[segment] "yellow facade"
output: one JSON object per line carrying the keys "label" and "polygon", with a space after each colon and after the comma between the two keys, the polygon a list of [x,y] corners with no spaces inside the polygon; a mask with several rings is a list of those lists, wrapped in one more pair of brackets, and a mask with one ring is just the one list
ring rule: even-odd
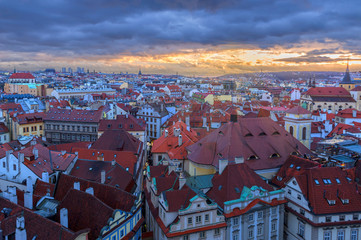
{"label": "yellow facade", "polygon": [[21,124],[21,125],[16,122],[13,122],[12,127],[12,139],[15,140],[19,135],[24,136],[28,136],[30,135],[37,136],[41,137],[44,136],[44,123],[42,122],[33,123],[29,124]]}
{"label": "yellow facade", "polygon": [[214,96],[214,101],[232,101],[232,96],[230,95],[218,95]]}
{"label": "yellow facade", "polygon": [[[4,91],[7,93],[11,93],[11,94],[15,93],[20,94],[30,94],[36,96],[42,96],[44,95],[42,92],[42,85],[40,84],[19,84],[5,83],[4,87]],[[46,90],[47,85],[45,85],[46,93],[44,94],[47,95],[48,94],[47,89]],[[51,93],[52,89],[50,92]]]}
{"label": "yellow facade", "polygon": [[214,103],[214,95],[212,94],[208,94],[204,99],[204,101],[210,104],[211,105],[215,104]]}
{"label": "yellow facade", "polygon": [[340,82],[340,87],[342,87],[346,89],[347,91],[351,91],[354,87],[355,89],[355,84],[341,84]]}
{"label": "yellow facade", "polygon": [[310,114],[309,115],[305,115],[289,114],[287,113],[285,118],[285,130],[292,134],[292,136],[296,138],[298,140],[304,145],[308,148],[310,148],[311,140],[311,124],[312,120]]}
{"label": "yellow facade", "polygon": [[216,173],[216,168],[210,165],[203,165],[197,164],[188,160],[186,161],[185,162],[185,171],[187,171],[190,175],[191,176],[207,175]]}

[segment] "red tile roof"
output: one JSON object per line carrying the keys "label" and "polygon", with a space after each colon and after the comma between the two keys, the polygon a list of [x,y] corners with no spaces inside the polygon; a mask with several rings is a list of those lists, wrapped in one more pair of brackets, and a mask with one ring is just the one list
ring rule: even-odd
{"label": "red tile roof", "polygon": [[358,87],[353,88],[351,91],[361,91],[361,86],[356,86]]}
{"label": "red tile roof", "polygon": [[[167,138],[163,132],[162,136],[153,142],[152,153],[167,153],[170,159],[187,159],[187,154],[186,147],[191,145],[198,141],[197,133],[193,130],[188,131],[185,122],[178,121],[172,126],[167,128],[168,134]],[[174,135],[174,129],[180,129],[180,134],[182,137],[182,144],[183,145],[179,146],[178,139],[179,137]]]}
{"label": "red tile roof", "polygon": [[108,130],[103,133],[99,139],[92,144],[91,149],[107,150],[120,151],[130,151],[136,153],[138,152],[141,146],[142,142],[124,130]]}
{"label": "red tile roof", "polygon": [[[24,153],[24,165],[25,165],[40,178],[42,177],[42,172],[54,173],[52,171],[65,171],[76,158],[75,154],[65,153],[63,156],[61,152],[51,151],[45,147],[40,144],[36,144],[36,145],[26,148],[14,153],[15,156],[18,157],[18,153]],[[32,151],[35,147],[38,151],[38,157],[36,160]]]}
{"label": "red tile roof", "polygon": [[303,94],[306,94],[304,95],[317,96],[351,96],[350,94],[345,88],[341,87],[314,87],[316,88],[311,88]]}
{"label": "red tile roof", "polygon": [[186,185],[184,185],[181,190],[173,190],[165,191],[164,197],[168,204],[168,212],[177,212],[177,214],[180,209],[184,209],[188,207],[190,203],[190,199],[197,195],[196,194],[196,193]]}
{"label": "red tile roof", "polygon": [[292,155],[286,161],[275,176],[273,177],[272,182],[274,184],[280,187],[284,187],[286,182],[288,182],[292,177],[297,176],[302,174],[308,169],[321,166],[320,165],[320,164],[316,162],[296,156]]}
{"label": "red tile roof", "polygon": [[216,202],[219,206],[224,207],[224,202],[239,199],[242,191],[244,187],[250,188],[253,186],[263,187],[262,188],[268,191],[272,191],[274,189],[269,185],[257,174],[244,163],[239,164],[229,164],[224,170],[221,174],[215,174],[212,180],[212,184],[213,186],[209,192],[207,192],[207,195]]}
{"label": "red tile roof", "polygon": [[30,73],[14,73],[8,78],[11,79],[35,79],[35,77]]}
{"label": "red tile roof", "polygon": [[0,123],[0,133],[8,133],[9,131],[9,130],[4,123]]}
{"label": "red tile roof", "polygon": [[12,118],[13,121],[16,122],[21,125],[24,124],[28,124],[39,123],[43,122],[44,116],[45,118],[45,113],[43,112],[37,112],[39,113],[35,113],[17,114],[15,117],[15,114]]}
{"label": "red tile roof", "polygon": [[100,110],[80,110],[72,109],[74,110],[68,109],[59,109],[51,108],[46,114],[45,118],[44,116],[44,121],[55,121],[76,122],[87,122],[98,123],[102,117],[102,111]]}
{"label": "red tile roof", "polygon": [[[342,110],[337,113],[336,116],[343,118],[357,118],[361,118],[361,111],[359,111],[355,109],[351,108],[347,108],[347,109]],[[355,117],[353,116],[353,112],[355,111]]]}
{"label": "red tile roof", "polygon": [[312,113],[300,106],[297,106],[295,107],[294,107],[286,111],[286,113],[291,114],[298,114],[296,115],[303,114],[310,114]]}
{"label": "red tile roof", "polygon": [[138,119],[133,116],[129,114],[127,115],[117,115],[117,118],[114,120],[108,120],[104,119],[100,121],[99,130],[97,131],[104,131],[109,130],[122,129],[126,131],[145,131],[146,123],[143,119]]}
{"label": "red tile roof", "polygon": [[227,159],[233,162],[235,157],[244,157],[246,163],[251,169],[256,170],[274,168],[280,167],[292,153],[299,152],[300,154],[311,153],[305,146],[291,135],[283,128],[269,118],[242,118],[235,122],[231,122],[224,125],[211,133],[196,143],[186,148],[189,151],[188,158],[193,162],[204,165],[211,165],[218,168],[218,163],[220,159]]}
{"label": "red tile roof", "polygon": [[[347,172],[337,167],[325,167],[321,168],[314,168],[306,170],[303,174],[295,177],[305,197],[309,202],[311,210],[315,214],[333,214],[342,213],[361,212],[361,195],[359,194],[359,190],[356,183],[352,180],[352,176],[349,176]],[[329,204],[329,200],[335,200],[335,205]],[[341,199],[348,199],[349,203],[343,203]],[[330,183],[325,184],[324,179],[330,180]],[[314,181],[317,180],[318,184]]]}
{"label": "red tile roof", "polygon": [[112,162],[99,161],[95,160],[80,160],[79,158],[70,173],[70,175],[96,182],[101,183],[101,172],[105,170],[105,180],[104,184],[115,186],[119,188],[128,192],[132,192],[132,191],[136,184],[131,174],[118,164],[112,164]]}

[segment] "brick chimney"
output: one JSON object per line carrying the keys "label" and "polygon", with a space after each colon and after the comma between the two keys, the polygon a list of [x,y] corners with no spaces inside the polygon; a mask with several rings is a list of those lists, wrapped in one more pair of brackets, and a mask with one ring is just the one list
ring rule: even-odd
{"label": "brick chimney", "polygon": [[179,135],[178,138],[178,146],[181,146],[182,144],[182,135]]}
{"label": "brick chimney", "polygon": [[16,221],[16,225],[15,238],[17,240],[26,240],[27,238],[27,236],[25,228],[25,219],[23,215],[17,217]]}
{"label": "brick chimney", "polygon": [[102,170],[101,173],[101,183],[104,184],[105,182],[106,174],[105,170]]}

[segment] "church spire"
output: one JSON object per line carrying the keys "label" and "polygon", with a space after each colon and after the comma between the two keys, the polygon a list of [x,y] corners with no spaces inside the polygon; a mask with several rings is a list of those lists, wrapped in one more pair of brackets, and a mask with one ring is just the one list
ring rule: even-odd
{"label": "church spire", "polygon": [[349,59],[347,59],[347,66],[345,74],[341,82],[343,84],[352,84],[352,80],[349,72]]}

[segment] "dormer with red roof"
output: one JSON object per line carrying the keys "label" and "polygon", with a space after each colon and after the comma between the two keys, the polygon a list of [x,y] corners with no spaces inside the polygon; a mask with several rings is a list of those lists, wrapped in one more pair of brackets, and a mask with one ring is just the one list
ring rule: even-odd
{"label": "dormer with red roof", "polygon": [[285,232],[290,235],[298,235],[304,239],[313,239],[312,232],[318,232],[318,236],[338,236],[339,239],[353,239],[344,236],[358,236],[360,230],[361,218],[361,196],[359,192],[359,186],[354,182],[353,177],[349,172],[337,167],[317,167],[307,169],[299,175],[296,175],[286,182],[285,190],[288,201],[286,209],[288,213]]}
{"label": "dormer with red roof", "polygon": [[352,124],[353,122],[357,122],[361,123],[361,111],[351,108],[347,109],[345,109],[338,112],[335,117],[335,122],[337,123]]}

